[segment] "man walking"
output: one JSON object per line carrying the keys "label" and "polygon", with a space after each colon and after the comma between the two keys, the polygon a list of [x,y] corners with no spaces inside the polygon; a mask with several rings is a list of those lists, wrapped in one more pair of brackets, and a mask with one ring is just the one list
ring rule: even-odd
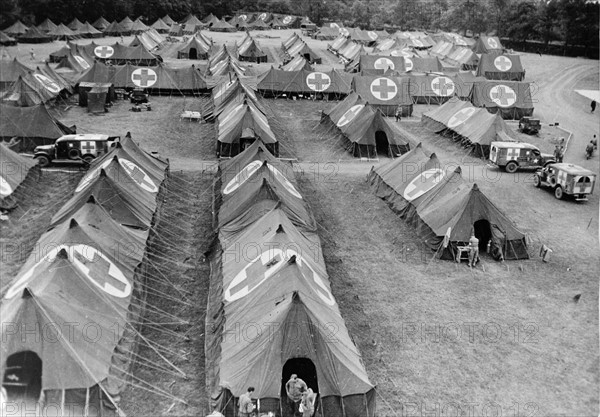
{"label": "man walking", "polygon": [[473,233],[471,237],[469,240],[469,267],[474,267],[479,260],[479,239],[474,236],[474,234]]}
{"label": "man walking", "polygon": [[288,398],[288,403],[291,408],[292,412],[292,416],[297,417],[301,417],[302,415],[299,411],[299,406],[302,399],[302,393],[308,389],[307,385],[302,379],[298,378],[296,374],[292,374],[289,381],[286,384],[286,391]]}

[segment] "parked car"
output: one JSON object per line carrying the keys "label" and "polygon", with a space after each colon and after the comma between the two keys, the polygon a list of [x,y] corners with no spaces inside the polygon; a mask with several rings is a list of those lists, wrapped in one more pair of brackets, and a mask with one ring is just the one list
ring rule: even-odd
{"label": "parked car", "polygon": [[554,155],[541,153],[537,147],[531,144],[522,142],[491,142],[489,161],[510,173],[514,173],[521,168],[533,168],[537,169],[543,167],[552,162],[556,162]]}
{"label": "parked car", "polygon": [[121,137],[98,134],[73,134],[71,135],[65,135],[57,139],[55,143],[50,145],[37,146],[34,150],[34,158],[39,161],[40,166],[45,167],[55,163],[67,163],[84,164],[88,165],[96,158],[108,152]]}
{"label": "parked car", "polygon": [[538,134],[541,129],[541,125],[540,120],[525,116],[519,120],[519,131],[530,135],[534,135]]}
{"label": "parked car", "polygon": [[577,201],[586,201],[588,195],[592,194],[595,183],[596,177],[595,173],[579,166],[566,163],[552,163],[535,173],[534,180],[535,187],[546,187],[554,189],[554,194],[557,199],[562,199],[567,196],[571,196]]}
{"label": "parked car", "polygon": [[129,97],[131,103],[136,104],[148,103],[148,95],[143,88],[136,88],[132,90]]}

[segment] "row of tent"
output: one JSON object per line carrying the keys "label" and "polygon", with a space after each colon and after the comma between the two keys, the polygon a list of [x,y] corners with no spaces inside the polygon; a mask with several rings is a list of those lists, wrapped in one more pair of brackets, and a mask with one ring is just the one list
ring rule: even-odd
{"label": "row of tent", "polygon": [[393,158],[405,153],[410,149],[409,143],[401,137],[379,109],[371,105],[358,94],[352,93],[342,101],[328,110],[323,111],[321,117],[321,123],[327,122],[336,128],[347,141],[347,147],[354,157],[372,159],[377,159],[380,153]]}
{"label": "row of tent", "polygon": [[[34,251],[25,262],[4,294],[0,304],[0,319],[2,323],[2,336],[0,368],[9,403],[37,403],[44,415],[49,412],[65,415],[86,415],[109,416],[118,414],[118,405],[122,392],[131,382],[131,368],[135,359],[141,324],[147,307],[146,296],[148,289],[148,258],[155,236],[154,229],[160,221],[160,207],[163,202],[169,163],[151,156],[142,150],[127,136],[112,151],[97,159],[78,185],[72,197],[52,218],[49,227],[36,244],[43,252]],[[71,325],[68,336],[62,331]]]}
{"label": "row of tent", "polygon": [[[291,415],[284,386],[292,374],[297,374],[317,395],[315,415],[350,417],[376,416],[376,389],[369,380],[360,354],[348,331],[332,292],[317,233],[317,224],[307,203],[299,191],[290,165],[280,161],[271,154],[261,141],[257,141],[235,158],[220,161],[214,184],[214,218],[215,240],[209,256],[210,267],[210,285],[206,318],[205,346],[207,384],[212,406],[227,417],[237,416],[236,398],[245,393],[248,386],[256,387],[252,397],[258,398],[259,414]],[[249,326],[262,326],[266,319],[274,325],[272,332],[261,329],[250,337],[235,338],[229,336]],[[335,335],[328,334],[326,328],[336,328]]]}
{"label": "row of tent", "polygon": [[442,163],[435,154],[427,155],[420,144],[413,149],[390,163],[373,167],[368,176],[368,180],[375,194],[387,202],[391,209],[413,226],[426,245],[439,256],[446,259],[456,259],[458,247],[467,245],[472,233],[478,238],[481,252],[485,252],[489,241],[491,253],[498,259],[529,259],[525,234],[490,200],[486,197],[476,184],[468,182],[462,175],[460,166]]}
{"label": "row of tent", "polygon": [[282,43],[281,52],[281,57],[284,64],[281,68],[288,71],[293,70],[307,69],[312,70],[311,64],[321,64],[322,58],[313,51],[295,31],[289,38]]}

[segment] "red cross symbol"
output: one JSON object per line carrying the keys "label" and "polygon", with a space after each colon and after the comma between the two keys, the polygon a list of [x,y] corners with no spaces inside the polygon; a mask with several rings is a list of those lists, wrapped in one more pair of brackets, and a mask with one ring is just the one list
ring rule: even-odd
{"label": "red cross symbol", "polygon": [[423,172],[412,180],[405,189],[403,195],[406,200],[411,201],[426,193],[442,180],[445,175],[444,171],[438,168],[433,168]]}
{"label": "red cross symbol", "polygon": [[151,181],[144,171],[140,170],[138,166],[134,166],[132,171],[131,172],[131,177],[143,188],[147,188],[151,189],[155,187],[154,183]]}
{"label": "red cross symbol", "polygon": [[131,78],[134,84],[141,87],[146,87],[151,86],[155,84],[157,80],[157,75],[153,70],[149,69],[142,69],[138,68],[132,72]]}
{"label": "red cross symbol", "polygon": [[314,72],[309,74],[306,79],[306,83],[311,90],[320,92],[326,90],[330,86],[331,82],[330,77],[326,74],[318,72]]}
{"label": "red cross symbol", "polygon": [[493,49],[497,49],[499,45],[498,44],[495,39],[491,38],[489,38],[487,42],[489,46]]}
{"label": "red cross symbol", "polygon": [[497,104],[502,107],[506,107],[510,106],[514,104],[516,100],[516,94],[510,87],[503,85],[498,85],[493,87],[490,91],[490,99]]}
{"label": "red cross symbol", "polygon": [[342,127],[346,125],[352,121],[356,116],[364,107],[364,105],[355,105],[344,113],[344,114],[339,120],[337,124],[338,127]]}
{"label": "red cross symbol", "polygon": [[437,95],[446,97],[452,95],[454,91],[454,83],[449,78],[445,77],[437,77],[432,80],[431,86],[433,91]]}
{"label": "red cross symbol", "polygon": [[370,90],[374,97],[380,100],[386,101],[390,100],[396,96],[397,92],[397,87],[395,83],[391,80],[387,78],[377,78],[372,82],[370,86]]}
{"label": "red cross symbol", "polygon": [[87,276],[92,280],[99,284],[101,288],[107,289],[111,287],[124,294],[129,285],[116,278],[109,273],[111,262],[99,255],[95,250],[93,259],[91,260],[84,256],[76,250],[74,250],[74,254],[75,258],[89,269]]}
{"label": "red cross symbol", "polygon": [[387,58],[380,58],[376,60],[374,64],[374,68],[379,69],[383,69],[385,72],[389,69],[395,69],[395,65],[394,65],[393,61]]}
{"label": "red cross symbol", "polygon": [[520,153],[520,149],[518,148],[509,148],[507,151],[507,159],[510,160],[515,160],[519,157]]}
{"label": "red cross symbol", "polygon": [[292,17],[291,16],[287,16],[283,19],[283,23],[287,25],[288,24],[292,21]]}
{"label": "red cross symbol", "polygon": [[114,49],[110,46],[97,46],[94,50],[95,55],[101,58],[106,58],[111,57],[114,53]]}
{"label": "red cross symbol", "polygon": [[450,119],[448,123],[448,128],[453,128],[463,123],[468,119],[475,113],[476,109],[473,107],[469,107],[471,108],[466,108],[459,111],[453,115]]}
{"label": "red cross symbol", "polygon": [[405,56],[404,58],[405,66],[405,71],[410,71],[413,69],[414,65],[413,61],[409,58]]}
{"label": "red cross symbol", "polygon": [[84,155],[89,153],[94,154],[96,153],[96,149],[95,142],[91,141],[83,141],[82,143],[81,141],[81,146],[82,154],[84,154]]}
{"label": "red cross symbol", "polygon": [[504,56],[499,56],[494,60],[494,64],[496,68],[503,72],[508,71],[512,66],[512,61],[508,58]]}
{"label": "red cross symbol", "polygon": [[373,40],[375,40],[379,37],[378,36],[375,32],[371,31],[370,31],[367,33],[369,37]]}
{"label": "red cross symbol", "polygon": [[53,93],[59,93],[60,91],[60,87],[53,81],[47,77],[41,74],[34,74],[34,76],[38,81],[42,83],[44,87]]}
{"label": "red cross symbol", "polygon": [[[282,265],[283,257],[280,250],[275,250],[273,257],[267,259],[263,255],[267,254],[270,252],[265,252],[251,263],[242,273],[245,274],[245,278],[238,283],[228,289],[230,296],[230,298],[234,300],[241,297],[237,295],[240,292],[244,292],[243,296],[250,292],[264,281],[266,277],[271,275]],[[267,261],[263,265],[263,258]]]}

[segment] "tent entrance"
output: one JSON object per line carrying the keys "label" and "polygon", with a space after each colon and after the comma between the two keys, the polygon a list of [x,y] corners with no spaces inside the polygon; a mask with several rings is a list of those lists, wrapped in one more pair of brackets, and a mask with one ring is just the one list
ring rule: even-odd
{"label": "tent entrance", "polygon": [[195,48],[190,48],[189,53],[189,59],[194,59],[194,60],[198,59],[197,54],[197,49]]}
{"label": "tent entrance", "polygon": [[389,142],[387,136],[385,132],[380,130],[375,132],[375,140],[377,155],[385,155],[389,156],[390,151],[389,146]]}
{"label": "tent entrance", "polygon": [[319,393],[316,367],[311,359],[305,358],[292,358],[285,363],[282,370],[281,395],[281,401],[283,410],[286,410],[291,413],[291,409],[287,410],[288,406],[288,400],[285,386],[292,374],[296,374],[298,378],[302,379],[314,393]]}
{"label": "tent entrance", "polygon": [[42,361],[37,354],[31,351],[24,351],[10,355],[6,361],[6,369],[3,378],[2,385],[6,390],[9,400],[24,399],[37,402],[41,394],[42,380]]}
{"label": "tent entrance", "polygon": [[485,253],[488,243],[492,237],[492,230],[489,221],[485,219],[482,219],[475,222],[473,226],[474,228],[474,233],[475,237],[479,239],[479,247],[480,253]]}

